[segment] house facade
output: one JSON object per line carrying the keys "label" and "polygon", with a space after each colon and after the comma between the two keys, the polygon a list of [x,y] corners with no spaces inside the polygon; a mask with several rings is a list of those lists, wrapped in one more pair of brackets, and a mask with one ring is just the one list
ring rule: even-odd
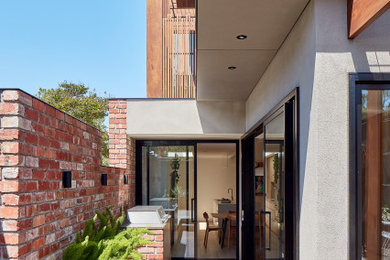
{"label": "house facade", "polygon": [[[204,146],[215,147],[222,143],[234,145],[237,171],[234,186],[237,226],[236,250],[228,257],[244,259],[385,259],[389,258],[387,209],[389,202],[388,126],[389,110],[389,18],[387,1],[291,1],[287,3],[256,1],[197,1],[196,97],[191,100],[179,95],[175,100],[156,95],[153,99],[121,99],[126,106],[126,134],[136,142],[137,160],[136,166],[137,204],[153,205],[158,196],[152,192],[156,187],[153,181],[154,175],[164,175],[161,165],[155,166],[154,158],[164,159],[164,150],[174,154],[175,150],[188,151],[182,155],[190,168],[182,208],[187,217],[199,224],[206,221],[202,215],[205,210],[202,194],[211,193],[202,180]],[[198,230],[196,235],[182,244],[193,244],[193,249],[177,254],[174,247],[171,252],[178,258],[219,258],[210,250],[205,254],[202,231]],[[114,106],[119,101],[114,99],[109,102]],[[280,166],[275,168],[275,156]],[[196,215],[197,219],[188,216]]]}
{"label": "house facade", "polygon": [[[166,1],[148,0],[148,63],[148,99],[114,98],[109,101],[109,131],[110,167],[100,167],[100,133],[95,129],[51,107],[19,90],[2,90],[0,108],[1,179],[0,234],[0,259],[57,259],[94,211],[111,205],[118,215],[121,207],[127,209],[137,205],[160,205],[170,217],[169,231],[158,231],[153,238],[155,245],[140,249],[148,259],[365,259],[369,260],[390,259],[390,13],[386,11],[390,5],[388,0],[295,0],[285,1],[241,0],[180,0]],[[62,186],[62,173],[72,171],[73,182],[69,190]],[[100,178],[103,173],[108,175],[107,187],[101,185]]]}

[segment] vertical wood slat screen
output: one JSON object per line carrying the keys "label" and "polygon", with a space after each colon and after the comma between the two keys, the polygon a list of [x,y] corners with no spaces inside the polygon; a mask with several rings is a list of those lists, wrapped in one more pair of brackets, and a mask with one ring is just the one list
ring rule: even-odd
{"label": "vertical wood slat screen", "polygon": [[196,39],[195,24],[196,18],[188,15],[187,16],[163,18],[163,98],[195,98],[196,92],[195,80],[196,74]]}

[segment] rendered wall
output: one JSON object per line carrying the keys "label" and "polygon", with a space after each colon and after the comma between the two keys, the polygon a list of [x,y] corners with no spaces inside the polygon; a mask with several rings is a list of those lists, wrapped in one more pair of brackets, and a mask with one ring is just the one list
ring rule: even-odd
{"label": "rendered wall", "polygon": [[127,133],[133,137],[144,136],[167,136],[171,135],[177,138],[181,136],[204,136],[211,135],[239,136],[245,132],[245,104],[242,102],[198,102],[194,100],[127,100],[127,117],[132,119],[127,122]]}
{"label": "rendered wall", "polygon": [[246,104],[246,124],[247,130],[259,120],[289,93],[296,87],[299,87],[299,103],[300,193],[300,238],[299,243],[300,259],[348,259],[349,205],[348,194],[349,138],[348,132],[349,108],[349,79],[348,72],[390,72],[390,12],[386,13],[354,40],[350,41],[347,37],[347,3],[343,0],[312,0],[252,93]]}

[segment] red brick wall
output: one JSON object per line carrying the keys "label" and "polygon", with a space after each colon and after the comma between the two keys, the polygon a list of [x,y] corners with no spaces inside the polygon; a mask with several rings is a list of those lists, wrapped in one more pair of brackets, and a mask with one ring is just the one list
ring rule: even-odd
{"label": "red brick wall", "polygon": [[161,259],[168,259],[167,255],[166,254],[164,258],[164,251],[163,247],[164,247],[163,243],[164,239],[164,230],[162,229],[160,230],[152,230],[153,234],[149,235],[145,235],[144,238],[148,238],[153,243],[138,248],[138,252],[139,252],[145,256],[144,259],[148,260]]}
{"label": "red brick wall", "polygon": [[[16,90],[4,90],[1,95],[0,110],[0,189],[1,193],[0,210],[0,258],[34,259],[51,256],[59,259],[64,249],[74,239],[75,233],[81,229],[86,221],[92,217],[95,211],[99,211],[110,205],[113,206],[114,211],[118,214],[122,205],[126,208],[134,205],[135,188],[134,157],[134,141],[127,138],[120,122],[115,130],[119,130],[118,135],[123,136],[119,138],[118,148],[119,162],[112,161],[118,168],[102,167],[100,154],[101,146],[101,136],[98,130],[54,108],[23,92]],[[72,188],[62,188],[62,173],[65,169],[72,171]],[[108,186],[102,186],[100,182],[101,173],[108,173]],[[129,185],[124,185],[123,178],[124,174],[130,174]],[[112,143],[110,138],[110,148],[112,148]]]}
{"label": "red brick wall", "polygon": [[[123,99],[110,99],[109,102],[109,162],[110,166],[114,167],[130,169],[129,183],[132,190],[135,190],[135,140],[129,137],[126,132],[127,126],[127,101]],[[135,198],[134,196],[132,202],[135,203]]]}

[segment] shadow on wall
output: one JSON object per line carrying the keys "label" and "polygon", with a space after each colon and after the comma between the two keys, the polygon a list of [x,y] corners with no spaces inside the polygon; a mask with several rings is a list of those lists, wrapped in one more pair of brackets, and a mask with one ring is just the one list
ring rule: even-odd
{"label": "shadow on wall", "polygon": [[[302,206],[302,195],[304,191],[304,183],[307,164],[307,160],[316,159],[314,155],[310,155],[308,144],[311,138],[324,139],[320,136],[310,136],[312,133],[310,121],[314,120],[323,121],[319,124],[325,124],[329,121],[344,117],[348,122],[348,102],[349,80],[348,73],[359,72],[390,72],[390,12],[386,12],[356,38],[350,41],[347,36],[348,27],[346,22],[347,14],[347,6],[345,1],[320,1],[315,4],[315,31],[316,39],[315,56],[313,62],[313,69],[310,73],[313,84],[309,92],[309,88],[304,88],[300,93],[300,134],[301,138],[300,143],[300,188],[301,192],[300,201],[300,206]],[[312,102],[317,102],[316,107],[320,109],[318,113],[312,111]],[[331,99],[336,99],[337,103],[325,102],[326,98]],[[344,113],[345,110],[346,115],[333,117],[335,113]],[[348,166],[344,162],[341,168],[348,170]],[[329,111],[328,115],[321,114],[321,111]],[[342,110],[337,107],[331,108],[332,104],[338,105]],[[319,148],[327,141],[320,141]],[[333,149],[331,143],[326,144]],[[333,178],[331,175],[323,178]],[[309,120],[301,120],[305,118],[309,118]],[[328,127],[334,128],[330,124]],[[332,122],[338,124],[338,122]]]}
{"label": "shadow on wall", "polygon": [[245,133],[245,102],[235,101],[237,102],[226,102],[222,101],[220,102],[216,101],[212,102],[206,101],[197,101],[196,104],[199,116],[201,127],[204,134],[241,134]]}

